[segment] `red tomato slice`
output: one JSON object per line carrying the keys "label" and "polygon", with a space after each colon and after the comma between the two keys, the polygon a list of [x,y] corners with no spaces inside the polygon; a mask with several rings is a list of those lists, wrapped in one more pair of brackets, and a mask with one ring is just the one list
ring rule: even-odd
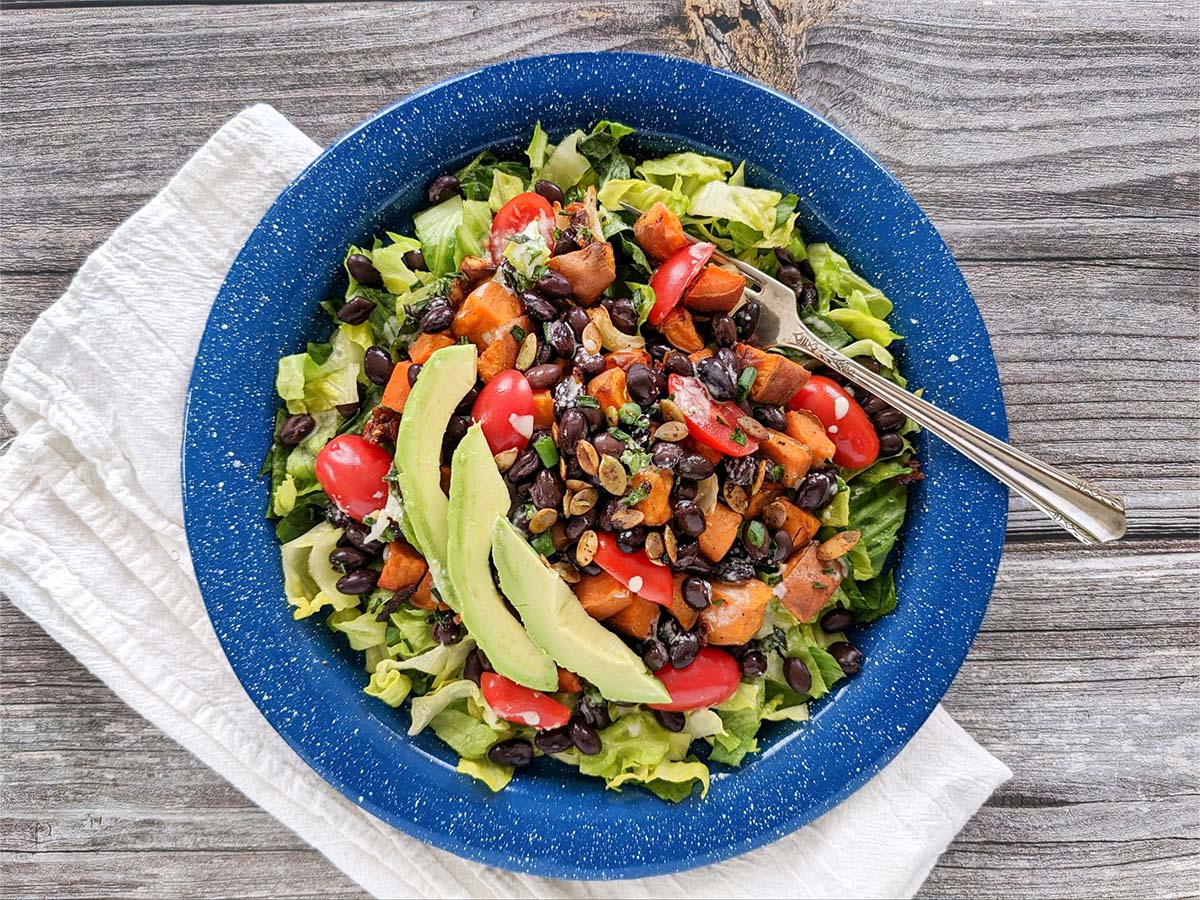
{"label": "red tomato slice", "polygon": [[569,708],[541,692],[519,684],[495,672],[484,672],[481,676],[481,686],[484,699],[490,708],[500,717],[510,721],[544,730],[550,730],[564,726],[569,722],[571,713]]}
{"label": "red tomato slice", "polygon": [[673,576],[668,568],[652,563],[646,553],[640,550],[632,554],[627,554],[620,550],[613,535],[605,532],[598,532],[598,544],[594,556],[594,562],[626,588],[643,598],[668,607],[673,604]]}
{"label": "red tomato slice", "polygon": [[879,454],[879,438],[871,421],[858,402],[833,380],[823,376],[813,375],[788,403],[789,408],[808,410],[818,417],[836,448],[833,460],[837,465],[849,468],[862,468],[875,462]]}
{"label": "red tomato slice", "polygon": [[501,207],[493,219],[489,242],[489,247],[493,263],[498,265],[503,257],[503,253],[512,237],[522,232],[533,221],[539,221],[539,228],[551,252],[554,248],[553,232],[554,228],[554,211],[548,200],[535,192],[525,192],[514,197]]}
{"label": "red tomato slice", "polygon": [[344,434],[335,438],[323,447],[316,457],[315,474],[320,485],[336,506],[352,518],[359,521],[385,505],[387,498],[387,486],[384,480],[392,465],[392,454],[358,435]]}
{"label": "red tomato slice", "polygon": [[[690,435],[700,443],[712,448],[723,454],[738,457],[754,454],[759,447],[758,441],[741,432],[737,425],[737,420],[746,413],[735,403],[714,401],[701,382],[696,377],[673,375],[668,378],[669,390],[675,403],[684,414]],[[741,443],[732,438],[736,430],[745,441]]]}
{"label": "red tomato slice", "polygon": [[493,454],[500,453],[514,448],[521,452],[528,444],[534,428],[534,405],[532,388],[524,375],[518,370],[513,369],[500,372],[481,390],[472,407],[472,418],[481,424],[484,435]]}
{"label": "red tomato slice", "polygon": [[729,653],[709,646],[702,648],[694,661],[680,670],[668,665],[654,673],[667,689],[671,697],[670,703],[648,704],[654,709],[678,712],[714,706],[729,698],[737,690],[741,677],[740,665]]}
{"label": "red tomato slice", "polygon": [[649,286],[655,290],[655,303],[648,316],[648,321],[655,326],[661,323],[680,301],[689,287],[698,276],[713,254],[715,247],[711,243],[699,242],[687,246],[677,251],[665,260],[653,274]]}

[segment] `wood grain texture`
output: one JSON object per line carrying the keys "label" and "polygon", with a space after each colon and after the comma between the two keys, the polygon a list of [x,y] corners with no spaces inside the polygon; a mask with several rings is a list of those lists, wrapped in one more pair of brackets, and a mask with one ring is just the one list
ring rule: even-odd
{"label": "wood grain texture", "polygon": [[[1016,444],[1116,489],[1131,503],[1131,542],[1086,551],[1061,540],[1037,514],[1014,501],[1006,556],[983,630],[945,703],[958,721],[1016,773],[952,844],[922,891],[926,897],[1194,897],[1200,878],[1198,628],[1194,588],[1200,568],[1197,438],[1200,427],[1197,219],[1198,15],[1175,3],[904,3],[887,0],[639,0],[629,3],[294,4],[239,7],[112,6],[8,2],[3,16],[4,142],[0,178],[5,240],[0,265],[0,364],[93,248],[148,198],[216,127],[251,101],[269,101],[321,143],[394,99],[457,71],[550,49],[627,49],[677,53],[733,69],[793,94],[852,134],[904,181],[953,249],[990,328]],[[3,811],[0,850],[6,896],[361,896],[315,852],[127,708],[6,601],[0,604]]]}

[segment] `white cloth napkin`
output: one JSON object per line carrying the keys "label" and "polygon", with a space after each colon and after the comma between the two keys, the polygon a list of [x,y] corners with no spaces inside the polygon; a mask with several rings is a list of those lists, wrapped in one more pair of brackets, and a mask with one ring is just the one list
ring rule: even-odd
{"label": "white cloth napkin", "polygon": [[882,897],[913,895],[953,836],[1010,772],[978,745],[939,708],[897,759],[845,803],[797,833],[733,860],[683,874],[615,883],[555,881],[488,868],[423,845],[359,809],[326,784],[283,743],[244,694],[215,639],[192,573],[183,527],[179,475],[182,412],[191,365],[210,305],[238,249],[279,191],[317,154],[319,148],[272,108],[259,105],[243,112],[219,130],[148,205],[129,219],[87,260],[63,296],[41,316],[16,349],[0,385],[10,399],[4,410],[19,433],[0,461],[0,589],[127,703],[307,841],[371,894],[393,897]]}

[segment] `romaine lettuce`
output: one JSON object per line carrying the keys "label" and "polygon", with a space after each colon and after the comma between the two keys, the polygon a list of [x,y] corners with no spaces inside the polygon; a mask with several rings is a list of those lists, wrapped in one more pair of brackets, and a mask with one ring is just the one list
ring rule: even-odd
{"label": "romaine lettuce", "polygon": [[364,692],[380,700],[393,708],[400,706],[407,697],[412,688],[412,680],[405,674],[393,669],[380,668],[373,672],[368,685],[364,688]]}
{"label": "romaine lettuce", "polygon": [[457,766],[457,771],[475,778],[483,782],[494,792],[498,792],[505,788],[512,779],[514,771],[512,767],[496,764],[485,756],[474,759],[461,758]]}
{"label": "romaine lettuce", "polygon": [[288,602],[296,608],[293,614],[296,619],[305,618],[325,607],[331,607],[335,610],[351,610],[358,606],[359,597],[338,592],[336,584],[341,575],[329,561],[329,555],[337,546],[341,531],[327,522],[321,522],[301,536],[283,545],[281,549],[285,580],[284,589]]}
{"label": "romaine lettuce", "polygon": [[783,196],[774,191],[730,185],[720,181],[710,181],[690,195],[688,215],[693,217],[722,219],[744,225],[761,235],[766,236],[774,233],[776,229],[776,208]]}
{"label": "romaine lettuce", "polygon": [[[721,182],[734,168],[728,161],[691,152],[680,152],[658,159],[644,161],[634,169],[635,173],[647,181],[665,188],[677,190],[690,198],[704,185],[713,182]],[[699,215],[720,215],[716,213],[703,213]]]}
{"label": "romaine lettuce", "polygon": [[466,200],[456,195],[417,214],[414,218],[414,226],[421,244],[426,263],[434,275],[445,275],[455,272],[466,255],[481,255],[483,240],[491,226],[491,209],[486,201]]}
{"label": "romaine lettuce", "polygon": [[307,352],[282,357],[279,362],[276,379],[276,389],[291,414],[322,412],[343,404],[356,403],[358,399],[357,383],[362,367],[365,350],[374,341],[369,326],[340,326],[328,344],[310,344]]}

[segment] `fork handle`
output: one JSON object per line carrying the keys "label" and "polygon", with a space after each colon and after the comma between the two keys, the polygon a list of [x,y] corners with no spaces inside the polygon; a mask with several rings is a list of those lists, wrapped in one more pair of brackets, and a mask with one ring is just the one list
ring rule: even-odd
{"label": "fork handle", "polygon": [[1084,543],[1099,543],[1117,540],[1125,533],[1126,520],[1123,502],[1116,496],[1036,459],[969,424],[875,373],[804,332],[797,332],[793,338],[792,348],[817,359],[852,382],[884,400],[1034,504],[1060,526]]}

